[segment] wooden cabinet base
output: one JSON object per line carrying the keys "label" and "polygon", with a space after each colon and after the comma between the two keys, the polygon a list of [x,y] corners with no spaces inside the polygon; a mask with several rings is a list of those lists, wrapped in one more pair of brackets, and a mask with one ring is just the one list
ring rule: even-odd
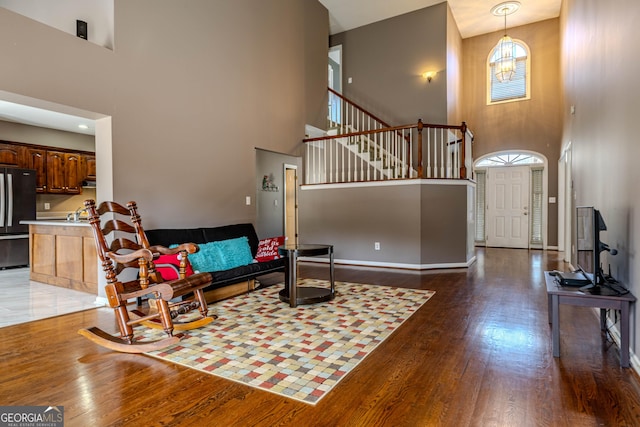
{"label": "wooden cabinet base", "polygon": [[30,279],[36,281],[53,285],[77,290],[98,295],[98,281],[97,277],[98,269],[97,255],[91,229],[85,226],[68,226],[36,225],[30,224]]}
{"label": "wooden cabinet base", "polygon": [[216,289],[209,291],[204,292],[206,303],[212,303],[235,296],[243,294],[249,292],[253,290],[255,286],[255,282],[252,278],[238,283],[225,286],[221,288]]}

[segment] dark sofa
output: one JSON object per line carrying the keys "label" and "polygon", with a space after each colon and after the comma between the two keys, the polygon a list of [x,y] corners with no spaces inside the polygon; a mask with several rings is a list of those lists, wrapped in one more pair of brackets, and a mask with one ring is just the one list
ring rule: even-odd
{"label": "dark sofa", "polygon": [[[168,247],[173,244],[190,243],[202,244],[210,242],[226,240],[246,236],[254,259],[258,249],[259,239],[252,223],[245,223],[216,227],[210,227],[183,229],[164,229],[144,230],[150,245],[160,245]],[[281,258],[263,262],[256,262],[227,270],[210,272],[213,278],[212,285],[204,289],[205,292],[223,288],[230,285],[248,281],[252,284],[254,279],[262,275],[277,272],[284,272],[285,259]]]}

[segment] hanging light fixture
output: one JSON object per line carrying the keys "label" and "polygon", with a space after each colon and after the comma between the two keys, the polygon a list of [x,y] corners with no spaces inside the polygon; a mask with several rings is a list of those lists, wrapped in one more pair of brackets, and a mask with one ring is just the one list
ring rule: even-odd
{"label": "hanging light fixture", "polygon": [[504,16],[504,35],[497,44],[495,52],[498,54],[494,62],[494,74],[499,82],[510,81],[516,73],[516,46],[512,39],[507,35],[506,28],[506,17],[519,9],[520,3],[516,1],[509,1],[498,4],[491,9],[491,13],[496,16]]}

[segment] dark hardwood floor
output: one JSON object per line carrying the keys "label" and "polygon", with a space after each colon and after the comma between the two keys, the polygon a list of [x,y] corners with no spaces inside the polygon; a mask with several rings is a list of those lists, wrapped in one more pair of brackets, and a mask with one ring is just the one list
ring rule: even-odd
{"label": "dark hardwood floor", "polygon": [[[477,262],[468,269],[415,272],[337,267],[337,280],[435,290],[437,294],[316,405],[312,406],[146,356],[115,353],[96,346],[76,333],[77,328],[95,325],[111,330],[115,325],[111,309],[92,310],[0,329],[0,405],[64,405],[65,426],[152,426],[156,425],[221,426],[640,426],[640,381],[632,369],[620,369],[618,348],[600,332],[598,319],[592,309],[561,305],[561,358],[553,358],[543,271],[564,268],[558,252],[499,249],[479,249]],[[301,277],[327,277],[326,265],[302,265]]]}

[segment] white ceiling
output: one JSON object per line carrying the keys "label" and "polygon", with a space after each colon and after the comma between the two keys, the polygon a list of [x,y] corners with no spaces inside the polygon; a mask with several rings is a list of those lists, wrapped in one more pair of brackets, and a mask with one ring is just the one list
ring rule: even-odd
{"label": "white ceiling", "polygon": [[[334,34],[434,5],[442,2],[442,0],[318,0],[329,10],[330,24],[330,34]],[[463,39],[504,29],[504,18],[494,16],[490,11],[493,6],[503,2],[503,0],[449,0],[448,2]],[[560,12],[561,0],[519,0],[521,5],[518,11],[507,17],[507,27],[513,27],[552,18],[558,17]]]}
{"label": "white ceiling", "polygon": [[[71,132],[91,135],[95,135],[95,121],[91,119],[86,118],[54,111],[6,101],[0,99],[0,120],[19,123]],[[81,125],[87,128],[80,128]]]}

